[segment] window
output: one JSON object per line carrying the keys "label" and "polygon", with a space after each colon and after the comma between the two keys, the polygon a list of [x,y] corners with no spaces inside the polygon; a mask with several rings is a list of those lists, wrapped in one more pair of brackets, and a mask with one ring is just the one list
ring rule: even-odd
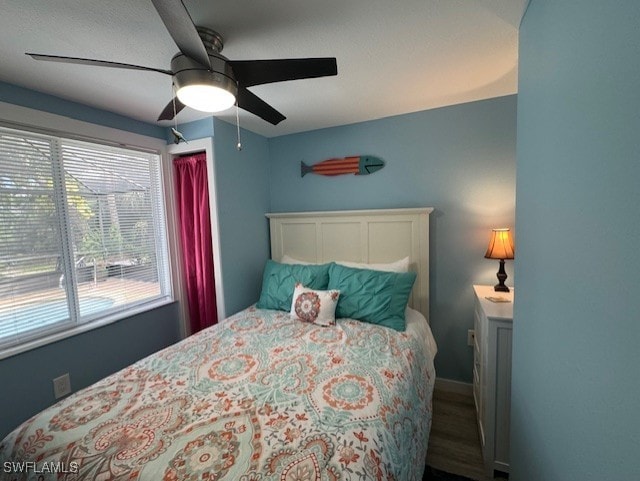
{"label": "window", "polygon": [[114,315],[121,315],[170,298],[171,292],[162,190],[160,157],[156,154],[9,129],[0,127],[0,348],[13,346]]}

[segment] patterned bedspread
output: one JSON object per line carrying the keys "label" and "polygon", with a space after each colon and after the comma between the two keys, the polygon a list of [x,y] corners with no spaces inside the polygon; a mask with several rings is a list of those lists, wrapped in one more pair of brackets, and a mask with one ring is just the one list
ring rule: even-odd
{"label": "patterned bedspread", "polygon": [[332,480],[421,480],[431,422],[431,399],[434,377],[432,357],[415,329],[403,333],[358,321],[341,319],[335,327],[321,327],[295,320],[287,313],[249,308],[219,324],[153,355],[73,395],[33,417],[9,435],[0,445],[0,479],[137,480],[327,481]]}

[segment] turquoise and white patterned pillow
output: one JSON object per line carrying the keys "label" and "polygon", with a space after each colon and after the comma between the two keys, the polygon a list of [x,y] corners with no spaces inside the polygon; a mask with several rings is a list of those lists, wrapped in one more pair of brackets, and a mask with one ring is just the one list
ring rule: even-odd
{"label": "turquoise and white patterned pillow", "polygon": [[312,323],[323,326],[331,326],[336,324],[335,312],[340,293],[340,290],[316,290],[304,287],[302,283],[297,283],[294,290],[290,313],[293,316],[303,321]]}

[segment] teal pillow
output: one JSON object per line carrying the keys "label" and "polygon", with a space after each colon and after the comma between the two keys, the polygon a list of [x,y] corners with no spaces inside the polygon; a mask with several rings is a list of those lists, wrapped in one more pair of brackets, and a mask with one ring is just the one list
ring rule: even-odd
{"label": "teal pillow", "polygon": [[257,304],[257,308],[290,311],[292,302],[293,295],[296,283],[302,283],[304,287],[316,290],[326,290],[328,285],[329,277],[328,273],[330,264],[312,265],[290,264],[282,264],[268,259],[266,264],[263,276],[262,290]]}
{"label": "teal pillow", "polygon": [[336,309],[336,317],[356,319],[402,331],[406,329],[405,311],[416,276],[415,272],[400,273],[386,272],[364,269],[351,268],[336,264],[331,264],[329,271],[329,282],[328,289],[337,289],[341,292]]}

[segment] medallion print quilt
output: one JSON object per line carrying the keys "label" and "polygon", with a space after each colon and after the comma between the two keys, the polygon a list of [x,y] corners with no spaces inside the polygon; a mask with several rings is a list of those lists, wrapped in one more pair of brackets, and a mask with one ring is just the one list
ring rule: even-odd
{"label": "medallion print quilt", "polygon": [[409,327],[406,333],[353,320],[339,319],[336,325],[325,327],[299,321],[285,312],[249,308],[217,325],[153,355],[61,401],[21,425],[0,444],[0,480],[44,479],[89,480],[203,480],[260,481],[419,480],[422,476],[431,421],[431,397],[434,378],[433,353],[429,353],[424,339]]}

